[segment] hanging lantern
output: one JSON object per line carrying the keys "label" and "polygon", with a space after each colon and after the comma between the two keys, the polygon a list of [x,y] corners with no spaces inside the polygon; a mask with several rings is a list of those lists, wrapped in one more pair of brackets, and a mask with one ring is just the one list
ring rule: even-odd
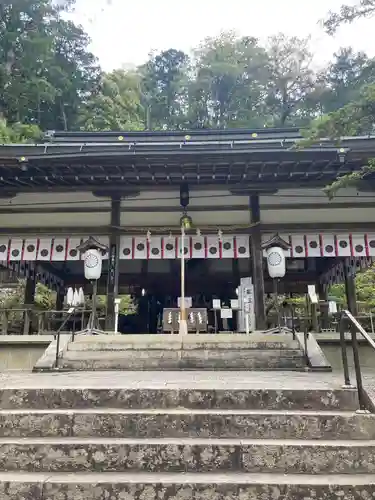
{"label": "hanging lantern", "polygon": [[185,209],[188,207],[189,203],[189,198],[190,196],[189,191],[189,187],[187,183],[182,183],[180,187],[180,205]]}
{"label": "hanging lantern", "polygon": [[191,217],[186,214],[188,213],[184,213],[180,220],[180,226],[186,230],[187,230],[191,229],[193,222]]}
{"label": "hanging lantern", "polygon": [[262,249],[266,251],[267,264],[268,272],[271,278],[283,278],[286,273],[286,265],[285,250],[289,250],[290,246],[287,242],[285,242],[278,234],[262,245]]}

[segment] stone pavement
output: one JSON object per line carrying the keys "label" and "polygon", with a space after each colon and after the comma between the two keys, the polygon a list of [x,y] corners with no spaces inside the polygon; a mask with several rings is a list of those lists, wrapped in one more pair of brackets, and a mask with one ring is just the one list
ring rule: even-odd
{"label": "stone pavement", "polygon": [[[0,374],[0,389],[63,388],[85,388],[89,389],[110,388],[141,388],[156,389],[161,388],[196,389],[259,389],[263,388],[272,389],[337,389],[343,385],[343,376],[342,372],[322,373],[280,371],[276,372],[230,371],[166,371],[162,372],[134,371],[123,371],[111,372],[105,371],[81,372],[32,373],[24,371],[7,371]],[[367,389],[375,391],[375,372],[363,372],[363,378]],[[356,381],[353,373],[352,384]]]}
{"label": "stone pavement", "polygon": [[[264,372],[242,371],[238,372],[212,371],[166,371],[162,372],[134,371],[123,371],[111,372],[105,371],[81,372],[34,373],[23,371],[7,371],[0,373],[0,389],[67,389],[71,388],[86,389],[114,389],[118,388],[159,389],[222,389],[232,390],[251,389],[302,389],[313,390],[338,389],[342,387],[344,379],[342,371],[336,371],[332,373],[316,372]],[[375,371],[363,371],[363,382],[369,397],[375,406]],[[355,386],[355,374],[351,372],[351,383]]]}

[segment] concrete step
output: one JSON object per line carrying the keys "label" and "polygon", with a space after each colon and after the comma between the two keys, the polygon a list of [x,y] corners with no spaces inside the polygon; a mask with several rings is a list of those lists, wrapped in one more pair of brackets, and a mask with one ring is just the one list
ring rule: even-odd
{"label": "concrete step", "polygon": [[375,441],[254,440],[212,439],[135,439],[61,438],[0,439],[0,471],[49,472],[128,472],[234,472],[288,474],[360,474],[375,473]]}
{"label": "concrete step", "polygon": [[312,498],[316,500],[328,500],[341,499],[366,500],[375,497],[375,474],[357,474],[325,475],[320,476],[304,475],[225,473],[163,473],[77,473],[34,473],[32,474],[16,472],[12,473],[0,473],[0,500],[81,500],[85,499],[96,500],[110,499],[139,500],[254,500],[264,499],[271,500],[303,500]]}
{"label": "concrete step", "polygon": [[[22,385],[0,389],[0,406],[3,410],[40,409],[124,408],[139,409],[157,408],[226,409],[241,410],[250,409],[287,410],[300,409],[321,411],[330,410],[356,410],[358,406],[357,391],[350,389],[320,389],[318,384],[314,384],[310,374],[296,374],[296,381],[285,380],[286,375],[282,373],[282,380],[277,379],[268,380],[270,374],[263,374],[257,382],[258,373],[254,373],[253,383],[237,380],[226,384],[220,375],[209,374],[204,381],[205,374],[200,372],[174,373],[163,372],[163,378],[155,372],[124,373],[114,372],[112,381],[108,380],[109,372],[79,373],[72,374],[66,373],[31,375],[29,387],[28,378],[23,374]],[[176,386],[172,385],[171,379],[176,380]],[[231,373],[225,375],[228,382]],[[32,384],[37,384],[39,388],[35,388]],[[267,389],[261,386],[275,387]],[[189,380],[178,380],[182,377]],[[250,377],[245,373],[244,378]]]}
{"label": "concrete step", "polygon": [[5,437],[93,437],[120,438],[232,438],[271,439],[363,439],[375,439],[375,415],[340,411],[326,412],[286,410],[278,411],[239,410],[171,409],[152,409],[142,410],[103,408],[80,410],[9,411],[1,410],[0,415],[0,436]]}
{"label": "concrete step", "polygon": [[154,370],[193,370],[197,369],[216,370],[273,370],[304,369],[305,361],[300,349],[270,349],[262,350],[245,348],[240,350],[236,349],[216,350],[192,349],[175,350],[167,349],[106,351],[65,351],[59,363],[59,367],[71,370]]}

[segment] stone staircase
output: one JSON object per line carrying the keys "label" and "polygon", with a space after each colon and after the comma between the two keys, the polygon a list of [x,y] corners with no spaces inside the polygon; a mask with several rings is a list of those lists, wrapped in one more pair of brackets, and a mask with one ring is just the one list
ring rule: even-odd
{"label": "stone staircase", "polygon": [[278,375],[253,373],[166,372],[142,372],[33,374],[22,381],[1,390],[0,433],[0,500],[7,500],[266,500],[350,500],[375,498],[375,415],[356,413],[357,400],[355,391],[319,383],[319,377],[331,375],[282,372]]}
{"label": "stone staircase", "polygon": [[241,334],[219,334],[215,335],[117,335],[77,336],[75,340],[68,343],[61,356],[59,367],[63,369],[74,370],[193,370],[199,369],[216,370],[303,370],[306,366],[306,362],[301,345],[297,339],[293,340],[292,334],[253,334],[249,336]]}

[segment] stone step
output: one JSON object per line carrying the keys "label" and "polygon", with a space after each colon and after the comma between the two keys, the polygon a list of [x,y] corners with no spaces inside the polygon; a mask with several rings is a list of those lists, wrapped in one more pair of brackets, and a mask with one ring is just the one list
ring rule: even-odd
{"label": "stone step", "polygon": [[138,473],[56,473],[2,473],[0,475],[0,500],[55,500],[59,499],[70,500],[101,500],[105,499],[144,500],[255,500],[263,499],[271,500],[303,500],[313,498],[314,500],[369,499],[375,496],[375,474],[303,475],[265,474],[223,473]]}
{"label": "stone step", "polygon": [[340,411],[325,412],[286,410],[279,411],[261,410],[227,410],[155,409],[141,410],[104,408],[80,410],[10,411],[1,410],[0,415],[0,436],[5,437],[97,437],[120,438],[229,438],[274,439],[375,439],[375,415]]}
{"label": "stone step", "polygon": [[197,369],[216,370],[275,370],[302,369],[307,365],[300,349],[269,349],[265,350],[245,349],[208,350],[200,349],[172,350],[165,349],[159,350],[133,350],[109,351],[65,351],[59,363],[59,367],[71,370],[154,370],[193,370]]}
{"label": "stone step", "polygon": [[[208,382],[204,380],[204,374],[191,372],[165,373],[165,378],[156,373],[151,373],[153,380],[148,380],[150,373],[140,371],[136,378],[134,373],[129,372],[124,374],[113,373],[112,388],[108,378],[108,373],[95,372],[86,374],[79,373],[71,374],[65,373],[48,375],[40,374],[31,376],[30,386],[26,385],[28,378],[24,376],[21,387],[0,389],[0,407],[4,410],[19,409],[74,408],[126,408],[139,409],[156,408],[231,409],[235,410],[254,409],[285,410],[300,409],[321,411],[330,410],[356,410],[358,406],[357,391],[350,389],[320,389],[309,380],[304,373],[298,374],[302,380],[297,380],[291,385],[276,378],[268,382],[256,381],[257,373],[252,384],[236,381],[226,384],[224,379],[216,383],[215,376],[210,374]],[[171,377],[183,388],[171,386]],[[31,387],[35,378],[41,388]],[[180,376],[189,377],[188,381],[179,381]],[[223,388],[215,389],[211,387],[215,384]],[[267,384],[271,388],[267,389],[260,387]],[[226,374],[227,381],[231,374]],[[219,372],[216,377],[221,379]],[[142,377],[148,379],[142,381]]]}
{"label": "stone step", "polygon": [[0,439],[0,471],[49,472],[128,472],[234,472],[288,474],[355,474],[375,473],[375,441],[272,440],[228,439],[133,439],[61,438],[51,439]]}
{"label": "stone step", "polygon": [[87,336],[77,336],[74,341],[68,344],[68,351],[90,351],[143,350],[191,350],[195,349],[212,350],[217,350],[258,349],[264,350],[273,349],[300,349],[299,341],[293,339],[292,335],[278,334],[271,335],[261,334],[253,334],[249,335],[241,334],[220,334],[210,335],[206,334],[192,335],[146,335],[109,335]]}

